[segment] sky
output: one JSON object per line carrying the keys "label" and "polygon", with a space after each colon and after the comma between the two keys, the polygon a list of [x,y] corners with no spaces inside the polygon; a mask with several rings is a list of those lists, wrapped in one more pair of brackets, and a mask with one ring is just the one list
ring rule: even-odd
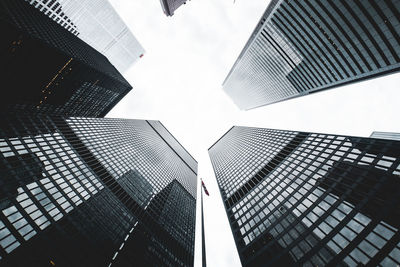
{"label": "sky", "polygon": [[[178,9],[173,17],[167,17],[163,14],[159,0],[109,0],[147,52],[124,76],[134,88],[107,116],[116,118],[160,120],[199,163],[199,176],[203,179],[211,195],[204,198],[204,207],[207,261],[207,266],[228,267],[240,266],[240,262],[208,154],[208,148],[234,125],[360,136],[368,137],[373,131],[400,132],[399,116],[400,112],[400,74],[395,74],[329,90],[248,111],[240,111],[222,89],[222,83],[269,3],[269,0],[235,0],[193,0]],[[196,236],[195,266],[201,266],[201,249],[200,218],[198,209]]]}

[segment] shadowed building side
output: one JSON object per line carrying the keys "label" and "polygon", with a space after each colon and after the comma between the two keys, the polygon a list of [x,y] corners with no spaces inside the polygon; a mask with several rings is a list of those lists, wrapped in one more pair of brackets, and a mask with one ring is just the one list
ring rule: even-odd
{"label": "shadowed building side", "polygon": [[[348,202],[355,206],[361,206],[359,211],[368,216],[368,217],[373,218],[389,203],[400,189],[400,184],[399,175],[389,175],[383,170],[366,165],[357,164],[346,161],[341,161],[334,164],[325,176],[317,180],[316,184],[322,188],[329,191],[338,197],[343,198]],[[400,217],[392,214],[387,214],[387,217],[381,219],[394,227],[400,226]],[[371,194],[373,195],[365,205],[361,205],[364,197]],[[345,194],[349,188],[352,188],[352,194]],[[359,177],[364,177],[363,179],[359,179]],[[396,209],[400,209],[399,205]]]}
{"label": "shadowed building side", "polygon": [[352,266],[363,265],[378,266],[399,265],[400,259],[396,256],[400,249],[400,212],[400,184],[398,180],[400,173],[399,141],[367,138],[244,127],[233,127],[208,150],[233,235],[243,266]]}
{"label": "shadowed building side", "polygon": [[0,175],[2,186],[0,190],[0,264],[11,266],[141,266],[144,261],[146,266],[193,266],[197,175],[147,121],[137,120],[86,118],[2,113],[4,123],[0,129]]}
{"label": "shadowed building side", "polygon": [[110,61],[120,72],[124,73],[137,61],[144,55],[145,51],[141,45],[114,9],[108,0],[56,0],[52,1],[42,0],[25,0],[50,18],[107,57]]}
{"label": "shadowed building side", "polygon": [[[192,195],[177,181],[173,180],[171,183],[154,196],[147,209],[150,218],[154,220],[152,228],[141,222],[135,227],[131,235],[131,238],[127,240],[125,249],[116,262],[116,266],[132,265],[140,263],[139,266],[193,266],[194,262],[195,216],[195,208],[196,202]],[[130,256],[133,252],[136,256],[134,257]],[[160,234],[161,229],[164,233]],[[154,229],[160,229],[155,232]]]}
{"label": "shadowed building side", "polygon": [[130,85],[106,58],[94,49],[23,0],[5,0],[0,3],[0,28],[2,32],[2,37],[0,43],[0,54],[2,58],[0,68],[7,93],[0,101],[2,111],[12,110],[20,112],[75,116],[103,117],[132,89]]}

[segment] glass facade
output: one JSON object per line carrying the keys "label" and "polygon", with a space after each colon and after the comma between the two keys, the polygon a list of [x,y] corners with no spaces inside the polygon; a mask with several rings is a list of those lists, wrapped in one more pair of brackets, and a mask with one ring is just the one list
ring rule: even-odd
{"label": "glass facade", "polygon": [[376,131],[371,134],[370,138],[375,138],[382,139],[395,140],[400,141],[400,133],[386,132],[378,132]]}
{"label": "glass facade", "polygon": [[78,37],[79,33],[77,27],[64,11],[64,9],[60,2],[55,0],[25,0],[28,2],[32,5],[33,5],[41,11],[47,15],[59,24]]}
{"label": "glass facade", "polygon": [[188,0],[160,0],[161,5],[164,13],[165,14],[168,16],[173,16],[176,9],[178,9],[181,5],[186,4],[186,1]]}
{"label": "glass facade", "polygon": [[94,49],[23,0],[5,0],[0,2],[0,27],[2,34],[0,42],[0,49],[2,78],[7,92],[0,100],[1,110],[16,110],[37,113],[75,116],[104,117],[113,106],[132,89],[130,85],[106,58]]}
{"label": "glass facade", "polygon": [[158,132],[151,126],[161,122],[136,120],[65,117],[40,115],[2,114],[0,135],[0,263],[9,266],[193,266],[194,252],[195,219],[197,174],[165,140],[174,139],[168,131]]}
{"label": "glass facade", "polygon": [[148,121],[151,126],[172,149],[177,152],[177,153],[182,159],[189,167],[191,169],[195,172],[197,173],[197,169],[198,163],[181,144],[174,137],[167,129],[163,124],[158,121],[156,121],[148,120]]}
{"label": "glass facade", "polygon": [[391,0],[375,1],[349,1],[341,0],[331,1],[327,0],[297,1],[272,0],[246,45],[224,82],[223,87],[226,92],[241,109],[250,109],[358,81],[398,71],[400,67],[400,2]]}
{"label": "glass facade", "polygon": [[25,0],[62,26],[80,38],[88,44],[107,57],[118,70],[123,73],[145,53],[143,48],[126,25],[107,0]]}
{"label": "glass facade", "polygon": [[396,266],[400,264],[400,179],[400,141],[268,129],[241,127],[233,127],[217,142],[208,150],[241,261],[244,266],[355,266]]}

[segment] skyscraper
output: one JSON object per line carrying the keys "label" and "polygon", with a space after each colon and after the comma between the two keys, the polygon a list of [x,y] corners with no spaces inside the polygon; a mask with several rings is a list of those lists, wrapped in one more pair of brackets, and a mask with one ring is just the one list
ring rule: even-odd
{"label": "skyscraper", "polygon": [[62,26],[80,38],[88,44],[107,57],[110,61],[119,71],[123,73],[145,53],[143,48],[126,25],[107,0],[25,0]]}
{"label": "skyscraper", "polygon": [[11,266],[192,266],[194,257],[195,211],[196,199],[197,163],[159,121],[92,118],[66,118],[58,116],[15,114],[2,114],[0,132],[0,264]]}
{"label": "skyscraper", "polygon": [[187,0],[160,0],[160,1],[164,14],[168,16],[173,16],[176,9],[177,10],[181,5],[186,4]]}
{"label": "skyscraper", "polygon": [[[126,249],[120,258],[115,261],[117,266],[134,266],[138,261],[142,263],[141,266],[193,266],[194,237],[196,209],[196,200],[177,180],[173,180],[171,183],[154,196],[148,207],[150,216],[157,222],[152,227],[157,234],[149,235],[143,223],[139,223],[132,232],[133,239],[126,241]],[[128,256],[132,251],[139,251],[136,257]],[[175,236],[170,240],[169,235]],[[175,255],[172,258],[169,254]],[[164,234],[161,230],[166,231]]]}
{"label": "skyscraper", "polygon": [[0,27],[2,34],[0,42],[0,62],[1,76],[5,94],[0,98],[1,110],[14,110],[38,113],[72,116],[79,116],[102,117],[121,99],[132,89],[130,85],[107,59],[107,58],[23,0],[5,0],[0,2]]}
{"label": "skyscraper", "polygon": [[395,266],[400,264],[400,208],[400,141],[267,129],[242,127],[233,127],[209,149],[209,153],[241,261],[244,266],[357,266],[361,265],[378,266]]}
{"label": "skyscraper", "polygon": [[384,132],[379,132],[375,131],[371,134],[370,138],[377,138],[382,139],[395,140],[400,141],[400,133]]}
{"label": "skyscraper", "polygon": [[327,0],[297,1],[272,0],[225,80],[223,84],[224,89],[240,109],[250,109],[309,94],[347,84],[380,76],[398,71],[400,67],[400,2],[388,0],[382,1],[346,1],[342,0],[332,1]]}

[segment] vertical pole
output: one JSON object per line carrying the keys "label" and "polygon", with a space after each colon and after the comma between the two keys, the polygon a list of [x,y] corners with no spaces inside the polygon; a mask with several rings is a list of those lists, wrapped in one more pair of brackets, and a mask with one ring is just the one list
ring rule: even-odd
{"label": "vertical pole", "polygon": [[205,267],[206,267],[206,258],[205,241],[204,224],[203,204],[203,187],[201,184],[201,211],[202,229],[202,266]]}

